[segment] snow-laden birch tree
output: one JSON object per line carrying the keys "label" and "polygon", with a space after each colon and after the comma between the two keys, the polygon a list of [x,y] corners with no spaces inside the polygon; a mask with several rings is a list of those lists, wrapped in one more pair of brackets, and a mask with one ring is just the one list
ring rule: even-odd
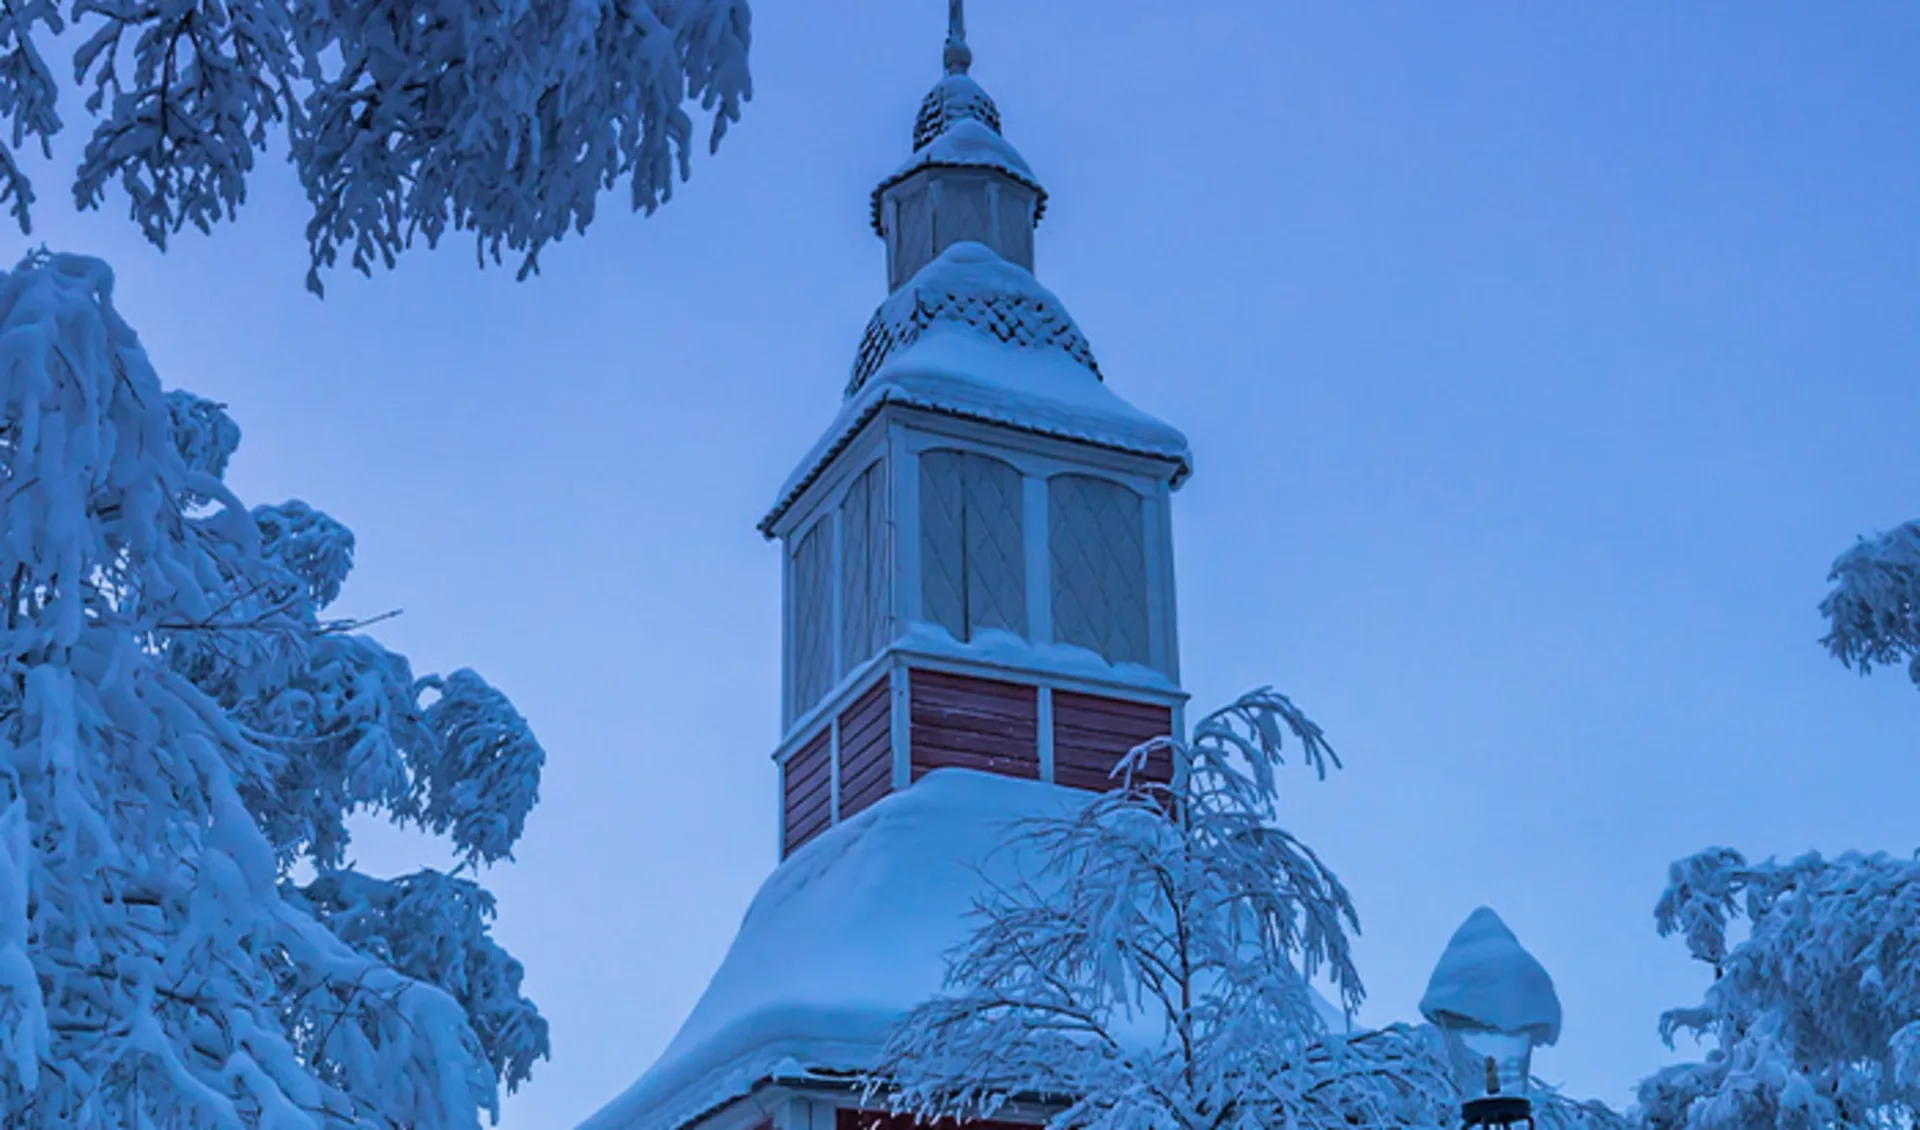
{"label": "snow-laden birch tree", "polygon": [[26,232],[37,192],[21,162],[23,146],[51,157],[53,139],[63,128],[60,83],[47,53],[65,31],[73,53],[68,64],[93,123],[70,188],[77,207],[98,208],[117,187],[136,226],[158,246],[189,225],[204,230],[237,213],[260,155],[282,143],[309,200],[310,288],[343,253],[361,271],[388,264],[418,236],[432,244],[449,230],[472,232],[483,259],[511,252],[530,273],[544,247],[592,221],[602,192],[626,181],[632,207],[652,212],[689,173],[695,126],[689,102],[711,115],[707,144],[715,149],[750,97],[748,0],[9,0],[0,14],[0,199]]}
{"label": "snow-laden birch tree", "polygon": [[341,524],[298,502],[247,510],[221,479],[240,432],[217,404],[162,388],[134,333],[113,308],[111,272],[96,260],[38,254],[0,277],[0,897],[0,1124],[12,1130],[153,1128],[157,1130],[441,1130],[471,1127],[547,1053],[546,1023],[520,992],[521,967],[489,938],[492,897],[467,874],[364,875],[346,863],[348,814],[366,810],[446,836],[470,869],[508,856],[536,797],[543,752],[510,702],[471,671],[416,679],[405,659],[328,614],[352,563],[353,537]]}
{"label": "snow-laden birch tree", "polygon": [[[1336,876],[1309,847],[1274,824],[1284,733],[1299,741],[1302,761],[1322,775],[1337,762],[1320,729],[1284,696],[1262,689],[1199,721],[1188,742],[1167,738],[1139,747],[1122,764],[1118,787],[1068,814],[1015,827],[1007,848],[1036,861],[1021,879],[986,896],[977,908],[977,929],[953,956],[946,992],[913,1012],[893,1037],[870,1081],[871,1094],[919,1117],[989,1117],[1010,1101],[1036,1100],[1055,1107],[1052,1125],[1090,1130],[1229,1130],[1442,1124],[1448,1093],[1438,1058],[1402,1028],[1338,1038],[1329,1033],[1307,978],[1323,972],[1349,1012],[1363,998],[1346,931],[1359,927],[1353,903]],[[1154,783],[1139,772],[1152,758],[1170,755],[1177,767],[1172,784]]]}
{"label": "snow-laden birch tree", "polygon": [[1874,667],[1906,662],[1911,680],[1920,685],[1920,522],[1911,522],[1859,541],[1835,559],[1828,579],[1834,585],[1819,607],[1830,628],[1823,642],[1837,660],[1865,675]]}
{"label": "snow-laden birch tree", "polygon": [[[1920,1108],[1920,862],[1881,855],[1805,856],[1792,861],[1750,864],[1736,851],[1718,847],[1676,862],[1655,913],[1660,933],[1682,937],[1691,956],[1713,968],[1715,978],[1699,1005],[1666,1012],[1660,1028],[1669,1045],[1683,1032],[1708,1045],[1704,1061],[1665,1068],[1639,1087],[1640,1118],[1649,1130],[1881,1130],[1911,1127]],[[1747,935],[1735,941],[1729,925],[1744,917]]]}

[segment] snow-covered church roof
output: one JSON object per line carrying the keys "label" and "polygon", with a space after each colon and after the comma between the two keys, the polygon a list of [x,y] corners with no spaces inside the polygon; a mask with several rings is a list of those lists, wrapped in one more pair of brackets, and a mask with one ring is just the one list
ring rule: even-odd
{"label": "snow-covered church roof", "polygon": [[1192,454],[1182,432],[1131,405],[1105,384],[1089,344],[1060,301],[1027,270],[1006,261],[982,243],[954,243],[884,301],[868,324],[839,414],[787,480],[759,528],[766,534],[868,420],[889,402],[1013,427],[1029,432],[1167,460],[1175,465],[1175,484],[1191,472]]}
{"label": "snow-covered church roof", "polygon": [[[1007,847],[1009,830],[1023,820],[1065,814],[1091,795],[1059,786],[960,769],[942,769],[830,829],[789,857],[767,880],[750,905],[734,943],[688,1020],[648,1072],[579,1130],[679,1130],[696,1117],[747,1094],[762,1080],[840,1079],[873,1066],[892,1025],[943,988],[946,955],[968,937],[972,909],[987,885],[1036,871],[1031,849]],[[1322,1001],[1330,1026],[1345,1024],[1337,1012]]]}

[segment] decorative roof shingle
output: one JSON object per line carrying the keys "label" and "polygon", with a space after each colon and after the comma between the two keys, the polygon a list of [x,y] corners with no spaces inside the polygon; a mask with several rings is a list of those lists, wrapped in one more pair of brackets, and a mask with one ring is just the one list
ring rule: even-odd
{"label": "decorative roof shingle", "polygon": [[880,305],[866,326],[845,395],[852,399],[893,353],[912,344],[928,327],[941,320],[968,326],[999,342],[1026,348],[1058,350],[1082,366],[1096,379],[1102,379],[1089,342],[1060,303],[1026,271],[1005,262],[982,244],[955,244]]}
{"label": "decorative roof shingle", "polygon": [[979,121],[995,133],[1002,133],[1001,118],[997,106],[979,83],[966,73],[949,73],[942,78],[923,99],[914,128],[913,146],[916,152],[925,148],[956,122],[969,119]]}
{"label": "decorative roof shingle", "polygon": [[870,221],[876,234],[885,235],[883,205],[886,192],[916,173],[929,168],[992,169],[1029,188],[1035,194],[1033,222],[1037,225],[1044,216],[1049,196],[1022,155],[1003,137],[979,119],[963,118],[952,123],[925,146],[917,147],[907,160],[872,190]]}

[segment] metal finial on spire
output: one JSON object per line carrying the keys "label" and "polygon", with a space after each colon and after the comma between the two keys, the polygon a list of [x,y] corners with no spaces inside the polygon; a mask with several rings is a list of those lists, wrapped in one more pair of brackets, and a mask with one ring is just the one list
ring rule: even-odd
{"label": "metal finial on spire", "polygon": [[972,62],[972,53],[966,42],[964,11],[964,0],[949,0],[949,27],[943,57],[946,72],[950,74],[966,74]]}

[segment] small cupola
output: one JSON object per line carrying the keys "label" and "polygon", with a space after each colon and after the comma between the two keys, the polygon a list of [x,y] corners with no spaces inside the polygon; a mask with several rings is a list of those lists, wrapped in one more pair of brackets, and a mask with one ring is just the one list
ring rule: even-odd
{"label": "small cupola", "polygon": [[994,101],[969,73],[973,55],[965,40],[964,14],[960,0],[950,0],[948,35],[943,55],[945,74],[924,99],[915,123],[912,155],[872,192],[872,225],[886,243],[890,290],[897,290],[948,247],[959,242],[979,242],[993,249],[1001,258],[1032,271],[1034,264],[1034,230],[1045,208],[1047,194],[1022,156],[1002,135],[1000,113]]}

